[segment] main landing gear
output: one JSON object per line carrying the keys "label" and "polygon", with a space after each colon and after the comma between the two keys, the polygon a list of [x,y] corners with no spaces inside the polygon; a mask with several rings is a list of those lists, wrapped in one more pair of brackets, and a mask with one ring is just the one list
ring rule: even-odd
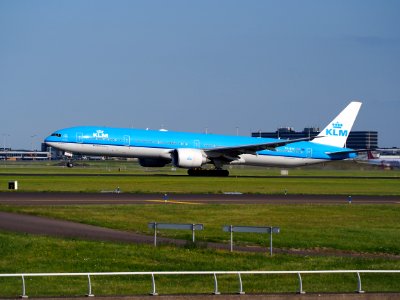
{"label": "main landing gear", "polygon": [[70,161],[67,161],[66,165],[68,168],[72,168],[74,165],[72,160],[68,160]]}
{"label": "main landing gear", "polygon": [[206,169],[196,168],[194,169],[189,169],[188,171],[188,175],[191,176],[195,176],[214,177],[224,177],[229,176],[229,172],[228,170],[218,169]]}

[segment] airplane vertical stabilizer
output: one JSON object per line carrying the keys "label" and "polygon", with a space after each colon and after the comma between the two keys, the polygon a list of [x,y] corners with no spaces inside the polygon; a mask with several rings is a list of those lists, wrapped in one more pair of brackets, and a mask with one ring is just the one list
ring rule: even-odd
{"label": "airplane vertical stabilizer", "polygon": [[344,147],[347,139],[360,108],[363,103],[354,101],[352,102],[337,116],[319,133],[318,137],[311,142],[315,143],[333,146],[340,147]]}

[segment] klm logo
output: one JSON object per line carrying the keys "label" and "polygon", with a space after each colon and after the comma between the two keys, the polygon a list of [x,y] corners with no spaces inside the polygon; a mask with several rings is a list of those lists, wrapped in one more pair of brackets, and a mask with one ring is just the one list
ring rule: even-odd
{"label": "klm logo", "polygon": [[337,121],[336,123],[332,123],[333,128],[337,129],[341,129],[343,126],[343,124],[342,124]]}
{"label": "klm logo", "polygon": [[97,130],[94,134],[93,132],[93,137],[97,139],[104,139],[108,138],[108,134],[105,134],[103,130]]}
{"label": "klm logo", "polygon": [[326,130],[325,134],[328,136],[337,136],[344,137],[348,136],[348,130],[342,130],[343,124],[338,122],[332,123],[332,128],[326,129]]}

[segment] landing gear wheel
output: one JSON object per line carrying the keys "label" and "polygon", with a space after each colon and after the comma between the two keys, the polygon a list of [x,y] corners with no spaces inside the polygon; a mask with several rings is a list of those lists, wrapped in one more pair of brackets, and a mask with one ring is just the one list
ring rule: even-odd
{"label": "landing gear wheel", "polygon": [[72,161],[68,161],[66,164],[66,165],[68,168],[72,168],[74,166]]}

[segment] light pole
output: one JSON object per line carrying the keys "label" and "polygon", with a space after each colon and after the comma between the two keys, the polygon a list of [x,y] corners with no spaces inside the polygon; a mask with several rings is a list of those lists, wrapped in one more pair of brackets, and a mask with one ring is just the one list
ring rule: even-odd
{"label": "light pole", "polygon": [[30,136],[31,138],[31,151],[33,151],[33,138],[37,136],[37,134],[32,135]]}
{"label": "light pole", "polygon": [[3,151],[6,151],[6,137],[8,136],[9,138],[10,134],[5,133],[1,134],[3,135]]}
{"label": "light pole", "polygon": [[6,133],[5,133],[1,134],[3,135],[3,145],[4,161],[8,160],[7,159],[6,148],[6,137],[11,135]]}

